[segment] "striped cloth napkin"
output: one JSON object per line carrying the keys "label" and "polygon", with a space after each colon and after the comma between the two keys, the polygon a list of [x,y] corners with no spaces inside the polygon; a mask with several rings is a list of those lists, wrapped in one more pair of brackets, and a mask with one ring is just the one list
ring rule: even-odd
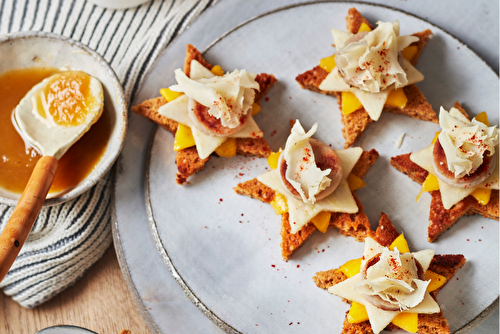
{"label": "striped cloth napkin", "polygon": [[[170,42],[203,12],[218,0],[154,0],[135,8],[123,10],[106,9],[83,0],[0,0],[0,34],[29,30],[51,32],[69,37],[81,42],[102,55],[115,71],[124,88],[127,101],[131,102],[137,89],[155,60]],[[24,307],[31,308],[49,299],[77,281],[103,254],[112,242],[110,218],[111,202],[111,178],[109,173],[89,191],[75,199],[63,204],[42,209],[22,250],[11,269],[0,285],[4,292]],[[0,204],[0,231],[3,230],[14,208]]]}

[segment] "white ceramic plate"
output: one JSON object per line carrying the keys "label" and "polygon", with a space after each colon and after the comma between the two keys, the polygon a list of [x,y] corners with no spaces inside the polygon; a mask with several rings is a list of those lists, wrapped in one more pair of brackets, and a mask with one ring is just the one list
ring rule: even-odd
{"label": "white ceramic plate", "polygon": [[[282,262],[280,250],[280,219],[269,205],[234,193],[231,188],[266,171],[267,160],[239,157],[228,159],[212,158],[205,170],[190,179],[191,184],[182,187],[176,184],[172,135],[160,129],[155,134],[150,153],[151,160],[146,178],[146,198],[153,238],[167,266],[187,294],[208,317],[228,331],[250,332],[339,333],[348,306],[339,299],[316,287],[311,278],[318,271],[336,268],[348,260],[359,257],[364,245],[342,236],[335,229],[323,234],[316,232],[288,262]],[[498,299],[498,222],[475,216],[463,218],[433,244],[426,242],[430,195],[424,195],[419,203],[414,202],[420,186],[390,166],[389,158],[428,146],[439,126],[435,124],[388,113],[372,125],[357,144],[368,150],[375,147],[381,155],[365,179],[368,185],[357,193],[374,228],[382,211],[387,213],[397,228],[403,230],[412,250],[432,248],[439,254],[463,253],[468,262],[439,294],[438,300],[453,333],[463,329]],[[262,103],[262,112],[255,117],[274,151],[283,144],[289,130],[289,120],[298,118],[306,128],[318,121],[319,129],[315,137],[340,149],[344,142],[336,99],[300,89],[294,76],[315,66],[319,59],[333,54],[331,28],[345,29],[345,16],[352,3],[312,3],[271,12],[241,25],[219,39],[204,54],[212,64],[221,64],[224,69],[244,68],[250,71],[273,73],[280,82],[267,94],[270,100]],[[446,32],[416,17],[385,7],[357,4],[358,8],[371,22],[401,20],[401,34],[408,34],[430,28],[434,33],[416,67],[427,77],[419,86],[436,111],[443,104],[447,109],[458,99],[473,116],[484,110],[489,112],[491,124],[498,124],[498,76],[473,52]],[[400,149],[394,148],[397,139],[403,131],[407,135]],[[172,74],[165,85],[174,83]]]}

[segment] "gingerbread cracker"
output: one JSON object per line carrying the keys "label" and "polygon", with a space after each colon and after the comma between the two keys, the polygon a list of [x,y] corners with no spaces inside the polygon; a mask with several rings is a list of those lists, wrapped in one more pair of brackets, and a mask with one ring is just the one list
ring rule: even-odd
{"label": "gingerbread cracker", "polygon": [[[328,228],[337,228],[341,234],[354,237],[358,241],[363,241],[370,229],[370,225],[367,217],[363,210],[363,206],[352,191],[353,196],[360,210],[354,214],[334,212],[331,215]],[[284,260],[288,260],[292,255],[317,229],[315,225],[311,222],[307,223],[297,232],[292,235],[287,212],[281,215],[282,226],[281,231],[282,240],[281,243],[282,256]],[[254,198],[269,204],[275,199],[276,192],[255,178],[254,179],[238,184],[234,189],[236,193]],[[372,150],[363,152],[350,173],[362,179],[378,158],[379,154],[376,150]]]}
{"label": "gingerbread cracker", "polygon": [[[181,185],[187,182],[188,177],[195,174],[204,169],[210,157],[203,159],[199,157],[196,147],[194,146],[177,151],[175,161],[178,171],[176,175],[176,182]],[[158,97],[142,102],[141,104],[132,107],[132,111],[149,119],[175,135],[178,127],[178,122],[163,116],[158,112],[159,108],[168,102],[162,97]],[[272,152],[264,138],[236,138],[236,154],[249,156],[266,157]],[[196,60],[207,69],[212,69],[212,66],[194,46],[188,44],[187,47],[184,65],[184,72],[189,77],[192,60]],[[257,75],[255,79],[259,84],[260,88],[256,93],[254,102],[260,105],[261,99],[266,95],[268,91],[278,80],[271,74],[262,73]],[[215,152],[211,155],[218,155]]]}
{"label": "gingerbread cracker", "polygon": [[[296,80],[302,88],[327,95],[336,96],[341,115],[341,119],[344,126],[342,130],[343,135],[346,140],[344,147],[349,147],[358,140],[369,125],[373,121],[363,107],[362,107],[347,115],[342,112],[342,94],[338,91],[324,91],[319,89],[320,85],[325,79],[329,73],[320,66],[316,67],[297,76]],[[407,101],[404,107],[389,106],[385,103],[384,111],[406,115],[418,119],[438,123],[437,116],[423,94],[414,83],[403,88]],[[372,29],[374,28],[355,8],[351,8],[348,12],[346,19],[347,31],[354,34],[358,32],[363,22]],[[418,37],[418,41],[411,44],[411,46],[416,46],[416,51],[409,61],[412,65],[415,65],[432,33],[429,29],[411,35]]]}
{"label": "gingerbread cracker", "polygon": [[[433,242],[444,232],[452,226],[463,216],[467,216],[475,214],[479,214],[486,218],[497,220],[499,219],[499,191],[494,189],[491,192],[491,197],[487,205],[481,205],[471,194],[447,210],[443,205],[441,198],[441,194],[439,190],[431,191],[430,193],[432,197],[430,208],[428,232],[428,241]],[[390,162],[392,166],[401,172],[409,176],[412,180],[421,184],[424,182],[429,174],[429,172],[410,160],[410,153],[397,156],[391,158]],[[461,111],[467,118],[470,118],[459,103],[455,102],[454,107]]]}
{"label": "gingerbread cracker", "polygon": [[[462,255],[434,255],[429,267],[431,271],[446,278],[446,282],[441,286],[430,293],[435,300],[438,293],[454,275],[458,269],[464,265],[467,259]],[[451,333],[448,324],[441,310],[439,313],[427,314],[418,314],[418,326],[417,333],[422,334],[442,334]],[[400,235],[395,228],[386,214],[382,213],[376,232],[369,230],[368,235],[384,247],[389,247],[396,238]],[[348,278],[340,268],[317,272],[313,279],[316,285],[322,289],[327,289],[339,283],[344,281]],[[346,317],[344,321],[342,333],[347,334],[373,334],[372,328],[368,320],[358,323],[349,323],[346,311]],[[385,329],[389,331],[398,327],[391,322]]]}

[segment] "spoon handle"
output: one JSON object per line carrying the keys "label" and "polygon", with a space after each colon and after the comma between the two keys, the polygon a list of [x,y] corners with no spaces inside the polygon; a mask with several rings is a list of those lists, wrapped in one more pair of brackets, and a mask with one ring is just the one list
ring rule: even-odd
{"label": "spoon handle", "polygon": [[55,176],[58,166],[58,160],[49,156],[43,156],[38,161],[31,175],[27,185],[7,224],[0,237],[0,283],[9,270],[21,249],[34,223],[43,204]]}

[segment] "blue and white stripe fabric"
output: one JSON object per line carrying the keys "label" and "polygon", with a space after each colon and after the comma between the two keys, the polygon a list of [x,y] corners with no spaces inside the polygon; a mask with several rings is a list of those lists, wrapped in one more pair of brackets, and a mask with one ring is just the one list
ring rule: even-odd
{"label": "blue and white stripe fabric", "polygon": [[[0,0],[0,34],[29,30],[50,32],[66,36],[86,44],[104,57],[115,71],[124,88],[127,100],[131,102],[138,86],[158,56],[166,46],[208,7],[218,0],[154,0],[137,7],[124,10],[114,10],[102,8],[84,0]],[[0,285],[4,292],[25,307],[31,308],[49,299],[77,281],[91,265],[101,257],[112,241],[110,220],[111,202],[111,177],[109,173],[88,192],[73,200],[57,206],[43,208],[19,256],[11,269]],[[14,208],[0,204],[0,232],[4,228]]]}

